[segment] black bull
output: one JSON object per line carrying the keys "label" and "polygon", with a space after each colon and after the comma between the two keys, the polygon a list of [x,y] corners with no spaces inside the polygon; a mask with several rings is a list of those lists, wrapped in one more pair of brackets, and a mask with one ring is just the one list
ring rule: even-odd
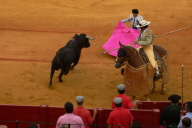
{"label": "black bull", "polygon": [[80,57],[82,48],[86,48],[90,47],[89,39],[95,39],[88,36],[85,35],[87,34],[75,34],[75,36],[63,47],[58,50],[53,60],[52,61],[51,71],[50,76],[50,80],[49,85],[52,85],[52,80],[55,70],[57,70],[61,69],[61,71],[59,77],[59,82],[62,82],[62,74],[67,75],[70,69],[74,68],[74,66],[78,64]]}

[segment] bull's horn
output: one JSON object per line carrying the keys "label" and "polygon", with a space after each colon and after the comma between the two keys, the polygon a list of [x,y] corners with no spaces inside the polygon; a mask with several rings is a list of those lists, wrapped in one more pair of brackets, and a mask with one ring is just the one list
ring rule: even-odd
{"label": "bull's horn", "polygon": [[95,38],[96,40],[95,36],[94,38],[87,36],[86,37],[86,38],[94,40]]}

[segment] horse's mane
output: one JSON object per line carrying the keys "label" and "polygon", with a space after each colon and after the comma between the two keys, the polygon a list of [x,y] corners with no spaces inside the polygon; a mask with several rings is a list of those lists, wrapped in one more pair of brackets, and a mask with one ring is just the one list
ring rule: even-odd
{"label": "horse's mane", "polygon": [[122,57],[126,55],[126,50],[124,48],[120,48],[118,51],[118,55],[117,53],[118,57]]}
{"label": "horse's mane", "polygon": [[[128,49],[132,48],[131,49],[133,49],[136,50],[137,49],[132,46],[132,45],[123,45],[123,47],[120,47],[120,49],[118,50],[118,54],[117,55],[118,55],[118,57],[122,57],[125,56],[127,53],[126,53]],[[124,48],[123,48],[124,47]]]}

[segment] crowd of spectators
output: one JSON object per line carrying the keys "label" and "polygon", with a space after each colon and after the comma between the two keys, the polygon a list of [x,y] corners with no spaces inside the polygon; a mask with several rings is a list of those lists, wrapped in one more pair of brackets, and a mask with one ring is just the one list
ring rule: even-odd
{"label": "crowd of spectators", "polygon": [[[139,128],[141,127],[140,123],[134,120],[134,118],[129,109],[134,109],[136,105],[139,101],[136,101],[138,100],[132,102],[130,98],[126,95],[125,94],[125,89],[126,89],[124,84],[119,84],[117,87],[118,95],[113,98],[112,97],[111,108],[113,109],[110,113],[107,120],[108,128]],[[164,107],[161,113],[160,118],[160,125],[167,128],[187,128],[191,127],[192,113],[192,102],[186,102],[184,111],[183,113],[182,107],[179,103],[179,100],[182,98],[178,95],[174,94],[168,97],[168,100],[171,100],[170,105]],[[57,122],[56,128],[67,128],[70,126],[67,124],[74,124],[69,127],[72,128],[90,128],[90,126],[94,121],[97,114],[97,109],[94,109],[93,115],[92,117],[90,111],[83,107],[85,97],[83,96],[77,96],[76,98],[77,108],[76,106],[74,110],[73,108],[73,104],[69,102],[66,102],[64,107],[67,113],[61,116],[60,116]]]}
{"label": "crowd of spectators", "polygon": [[[113,109],[110,113],[106,122],[108,126],[108,128],[139,128],[141,127],[140,123],[135,120],[134,121],[134,116],[131,114],[130,109],[134,109],[136,105],[139,101],[131,101],[130,97],[128,97],[125,93],[125,89],[126,89],[124,84],[118,84],[117,89],[118,95],[112,98],[111,107]],[[184,105],[178,102],[181,98],[181,96],[175,94],[168,96],[168,100],[171,100],[170,105],[165,106],[162,110],[160,116],[160,123],[161,127],[166,128],[188,128],[192,127],[191,123],[192,121],[192,102],[190,101],[186,102]],[[64,105],[65,114],[60,116],[57,121],[56,126],[55,128],[90,128],[90,127],[93,123],[96,117],[97,113],[97,109],[94,109],[92,115],[89,110],[84,107],[85,97],[83,96],[77,96],[76,99],[77,106],[75,108],[74,105],[70,102],[66,102]],[[34,122],[29,125],[29,128],[40,128],[40,124]],[[0,128],[9,128],[5,125],[0,125]]]}

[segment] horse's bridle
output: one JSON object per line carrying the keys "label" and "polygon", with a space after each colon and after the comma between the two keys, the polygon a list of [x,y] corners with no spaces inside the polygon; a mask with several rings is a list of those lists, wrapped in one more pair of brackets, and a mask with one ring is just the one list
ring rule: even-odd
{"label": "horse's bridle", "polygon": [[[128,61],[128,62],[135,56],[136,56],[137,51],[140,57],[143,62],[143,65],[145,63],[142,58],[141,55],[138,50],[135,50],[135,51],[134,55],[129,58]],[[126,51],[127,53],[127,50]]]}
{"label": "horse's bridle", "polygon": [[[128,58],[127,60],[128,62],[136,55],[137,51],[137,49],[134,54],[134,55],[129,58],[130,57],[128,57],[126,48],[124,48],[126,51],[126,55],[122,57],[121,58],[123,59],[118,60],[123,62],[127,59],[124,58]],[[123,66],[127,63],[122,63],[121,67],[122,66]],[[117,59],[121,57],[117,57],[115,61],[116,63],[117,61]]]}

